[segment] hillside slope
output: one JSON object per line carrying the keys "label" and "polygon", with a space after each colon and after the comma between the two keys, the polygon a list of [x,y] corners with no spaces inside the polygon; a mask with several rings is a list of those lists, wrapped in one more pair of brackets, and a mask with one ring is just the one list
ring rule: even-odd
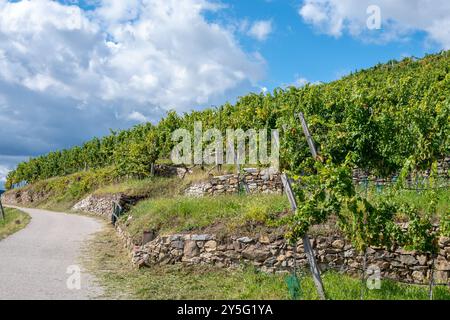
{"label": "hillside slope", "polygon": [[369,169],[386,176],[402,167],[406,159],[413,158],[419,167],[426,168],[435,160],[450,154],[449,134],[450,104],[450,51],[416,60],[408,58],[400,62],[394,61],[361,71],[329,84],[308,85],[301,88],[276,89],[272,94],[250,94],[239,99],[235,105],[226,104],[218,108],[192,112],[181,116],[171,112],[155,126],[149,123],[126,130],[115,132],[101,139],[95,138],[81,146],[66,150],[56,151],[20,164],[8,177],[6,185],[8,189],[19,183],[32,183],[40,180],[69,174],[88,169],[95,169],[113,166],[117,176],[146,177],[150,175],[152,163],[162,159],[168,159],[174,143],[171,139],[171,133],[178,128],[192,129],[195,121],[201,121],[204,129],[217,128],[224,132],[226,128],[258,129],[265,128],[278,128],[281,133],[281,164],[284,169],[296,168],[309,158],[309,151],[303,136],[300,123],[294,115],[300,111],[304,112],[308,119],[312,133],[322,153],[339,163],[351,152],[356,165],[364,169]]}

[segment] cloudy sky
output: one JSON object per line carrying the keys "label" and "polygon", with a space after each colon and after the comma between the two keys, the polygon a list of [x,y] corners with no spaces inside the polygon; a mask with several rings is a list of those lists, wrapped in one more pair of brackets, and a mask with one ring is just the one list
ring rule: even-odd
{"label": "cloudy sky", "polygon": [[[107,134],[110,128],[126,128],[144,121],[156,122],[170,108],[182,112],[235,101],[236,97],[251,92],[269,91],[278,86],[301,85],[307,82],[330,81],[356,70],[395,58],[400,59],[405,56],[419,56],[450,48],[450,0],[229,0],[32,0],[12,1],[0,0],[0,188],[6,174],[20,161],[53,150],[73,146],[93,137]],[[368,28],[368,23],[379,13],[381,20],[381,28]]]}

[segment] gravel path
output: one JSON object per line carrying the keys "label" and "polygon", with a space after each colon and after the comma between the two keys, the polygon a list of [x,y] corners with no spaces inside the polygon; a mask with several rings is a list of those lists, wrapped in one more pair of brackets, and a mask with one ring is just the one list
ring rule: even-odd
{"label": "gravel path", "polygon": [[[94,278],[81,269],[80,261],[81,249],[84,243],[89,237],[103,228],[103,224],[95,219],[77,215],[72,215],[36,209],[17,208],[28,213],[32,218],[30,224],[24,229],[1,241],[0,242],[0,300],[11,299],[38,300],[57,300],[94,299],[102,294],[102,290],[94,282]],[[81,276],[77,277],[78,271],[81,271]],[[80,284],[80,289],[75,288]]]}

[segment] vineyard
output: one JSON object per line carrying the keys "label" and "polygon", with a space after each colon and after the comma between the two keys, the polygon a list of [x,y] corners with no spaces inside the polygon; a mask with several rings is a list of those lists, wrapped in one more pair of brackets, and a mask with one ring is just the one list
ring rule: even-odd
{"label": "vineyard", "polygon": [[[362,257],[366,257],[368,248],[403,248],[424,254],[433,262],[429,270],[430,292],[433,293],[433,276],[435,260],[441,257],[439,242],[442,237],[450,238],[450,213],[439,198],[448,190],[448,174],[440,174],[438,167],[450,154],[450,50],[418,60],[409,58],[378,65],[370,69],[357,72],[329,84],[310,84],[300,88],[277,89],[267,94],[250,94],[239,99],[236,103],[180,115],[172,111],[156,125],[148,123],[136,126],[130,130],[114,131],[102,138],[95,138],[78,147],[50,153],[19,164],[8,176],[6,186],[9,190],[24,184],[31,184],[51,178],[82,172],[104,171],[108,177],[143,179],[152,175],[153,164],[168,160],[176,141],[172,141],[172,132],[180,128],[193,131],[195,122],[202,122],[203,129],[217,128],[224,134],[227,128],[249,130],[279,129],[280,136],[280,170],[289,175],[293,184],[290,200],[294,214],[266,218],[264,222],[270,227],[283,227],[287,231],[285,237],[293,246],[306,237],[313,226],[323,224],[333,218],[340,231]],[[378,178],[390,178],[391,184],[380,197],[371,197],[353,181],[355,169]],[[403,191],[410,188],[413,181],[424,202],[419,207],[407,201],[399,201]],[[311,144],[305,138],[305,128],[299,119],[304,116],[317,149],[311,152]],[[408,226],[404,228],[398,221],[406,221]],[[204,209],[194,213],[204,214]]]}
{"label": "vineyard", "polygon": [[71,149],[53,152],[22,163],[8,175],[6,186],[8,190],[19,184],[30,183],[56,176],[62,176],[84,170],[114,166],[117,176],[149,177],[151,165],[159,159],[168,159],[174,144],[171,138],[172,132],[179,128],[193,129],[194,122],[201,121],[204,129],[217,128],[225,132],[225,128],[257,129],[280,129],[281,165],[283,170],[298,171],[312,168],[308,147],[296,115],[300,111],[306,115],[313,135],[321,153],[336,164],[343,164],[350,155],[355,166],[370,171],[379,176],[386,176],[403,169],[406,160],[413,161],[415,169],[429,169],[434,161],[449,155],[450,79],[450,52],[447,51],[418,60],[408,58],[401,61],[394,61],[352,74],[340,80],[327,84],[316,84],[298,88],[277,89],[268,94],[250,94],[239,99],[235,105],[226,104],[218,108],[212,108],[180,115],[171,112],[155,126],[149,123],[136,126],[130,130],[112,131],[110,135],[92,140]]}

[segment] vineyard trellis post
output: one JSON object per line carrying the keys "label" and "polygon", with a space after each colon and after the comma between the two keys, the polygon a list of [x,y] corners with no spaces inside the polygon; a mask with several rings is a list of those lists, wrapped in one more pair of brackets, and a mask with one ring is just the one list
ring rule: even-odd
{"label": "vineyard trellis post", "polygon": [[314,159],[317,159],[318,155],[316,147],[311,135],[309,128],[303,113],[301,112],[299,112],[298,116],[299,116],[303,130],[305,136],[307,140],[307,142],[309,146],[310,151]]}
{"label": "vineyard trellis post", "polygon": [[[322,300],[326,300],[325,292],[318,265],[316,259],[315,254],[310,241],[309,237],[306,233],[303,238],[303,243],[304,249],[310,268],[314,283],[320,299]],[[294,212],[297,210],[297,203],[290,182],[289,178],[287,174],[283,173],[281,176],[284,189],[290,203],[291,207]],[[317,152],[306,122],[304,118],[303,113],[301,113],[302,124],[305,135],[307,138],[310,149],[315,159],[317,159]],[[280,148],[280,141],[275,137],[275,142]]]}
{"label": "vineyard trellis post", "polygon": [[246,194],[250,194],[250,190],[249,187],[246,182],[244,176],[241,180],[241,168],[237,154],[235,152],[235,160],[237,173],[238,185],[237,191],[238,193],[239,194],[241,190],[241,184],[244,188],[244,190]]}
{"label": "vineyard trellis post", "polygon": [[1,197],[0,199],[0,213],[2,220],[5,220],[6,218],[5,212],[1,201]]}
{"label": "vineyard trellis post", "polygon": [[[317,291],[321,300],[325,300],[326,298],[324,289],[320,273],[320,270],[317,264],[314,251],[311,244],[309,237],[306,233],[303,238],[304,251],[307,257],[310,268]],[[297,205],[288,176],[286,174],[282,174],[283,187],[291,205],[292,210],[295,212],[297,209]],[[298,244],[294,244],[295,246]]]}
{"label": "vineyard trellis post", "polygon": [[112,209],[111,220],[112,225],[116,225],[116,224],[120,217],[123,212],[123,208],[122,207],[119,203],[118,201],[113,201],[113,205]]}

